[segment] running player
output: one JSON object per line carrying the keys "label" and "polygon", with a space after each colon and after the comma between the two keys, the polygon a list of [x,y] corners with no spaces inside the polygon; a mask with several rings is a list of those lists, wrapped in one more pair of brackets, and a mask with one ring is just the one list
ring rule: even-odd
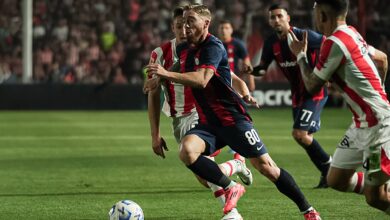
{"label": "running player", "polygon": [[[292,136],[299,145],[304,148],[307,154],[316,167],[321,173],[321,177],[317,188],[327,188],[326,177],[331,162],[331,158],[323,149],[317,140],[312,135],[320,129],[320,115],[327,99],[327,91],[326,87],[321,88],[317,93],[313,94],[308,93],[304,86],[300,75],[300,71],[296,62],[296,58],[291,52],[288,46],[288,34],[291,29],[301,39],[303,30],[289,25],[290,17],[286,9],[277,4],[273,4],[269,9],[269,24],[274,29],[275,33],[268,38],[265,42],[259,66],[256,66],[252,74],[257,75],[263,75],[272,61],[275,60],[278,65],[289,82],[291,87],[293,124]],[[308,33],[308,49],[309,65],[314,66],[317,60],[318,54],[322,41],[325,39],[324,36],[309,30]]]}
{"label": "running player", "polygon": [[267,152],[266,148],[253,126],[251,118],[247,111],[243,101],[231,86],[231,72],[229,67],[227,54],[220,40],[208,32],[211,19],[211,14],[206,5],[190,5],[185,7],[184,15],[186,27],[187,42],[177,46],[177,52],[179,59],[181,73],[168,71],[158,64],[148,64],[147,69],[148,75],[157,75],[165,79],[191,87],[195,100],[196,108],[199,115],[199,124],[188,132],[181,141],[180,158],[183,162],[192,172],[208,181],[224,188],[226,201],[224,208],[224,214],[235,208],[240,197],[244,194],[245,190],[240,184],[232,181],[224,175],[214,161],[208,159],[203,155],[209,155],[227,145],[240,154],[248,158],[256,169],[274,183],[279,191],[294,201],[306,219],[319,220],[320,216],[308,202],[290,174],[285,170],[278,168]]}
{"label": "running player", "polygon": [[351,191],[356,185],[361,184],[363,177],[356,173],[356,169],[362,165],[365,169],[364,182],[364,194],[368,204],[390,215],[390,197],[386,183],[390,178],[390,105],[383,87],[384,73],[380,74],[374,64],[373,60],[381,61],[383,71],[387,72],[387,57],[381,52],[369,46],[355,28],[346,25],[346,18],[349,4],[348,0],[316,0],[315,10],[315,18],[317,29],[327,37],[321,48],[319,60],[313,71],[308,64],[306,53],[308,42],[307,32],[303,34],[302,40],[298,40],[294,33],[290,31],[293,40],[290,46],[297,58],[301,73],[306,89],[311,93],[317,93],[327,81],[332,81],[340,91],[345,99],[353,115],[353,123],[346,132],[344,137],[336,149],[327,178],[329,186],[340,191]]}
{"label": "running player", "polygon": [[[166,144],[160,133],[159,127],[160,117],[160,96],[161,88],[163,89],[165,98],[162,111],[168,116],[172,118],[172,125],[176,141],[179,143],[185,133],[197,124],[198,120],[198,115],[196,111],[194,100],[191,92],[191,88],[183,85],[166,80],[158,83],[159,79],[155,78],[146,82],[144,90],[148,92],[148,109],[152,140],[152,148],[155,154],[165,158],[164,150],[167,150]],[[151,54],[150,63],[157,63],[163,66],[169,70],[178,60],[176,53],[176,45],[186,41],[186,37],[184,29],[183,8],[176,8],[173,13],[173,18],[171,28],[176,38],[168,42],[155,49]],[[230,176],[237,174],[246,185],[250,185],[253,179],[250,170],[245,165],[245,161],[238,156],[235,157],[238,159],[231,160],[219,165],[225,175]],[[224,191],[221,187],[198,178],[201,183],[212,190],[214,195],[223,207],[225,202]],[[249,91],[244,82],[236,76],[234,79],[238,89],[248,102],[254,104],[254,99],[249,95]],[[234,216],[241,216],[236,209],[232,210],[223,217],[227,219]],[[157,84],[161,83],[161,87]]]}
{"label": "running player", "polygon": [[230,69],[246,82],[251,93],[254,91],[255,87],[254,77],[252,75],[244,74],[239,73],[252,69],[252,67],[248,54],[247,50],[244,45],[242,41],[232,36],[233,32],[233,27],[231,22],[227,20],[224,20],[219,23],[218,33],[221,40],[227,52]]}

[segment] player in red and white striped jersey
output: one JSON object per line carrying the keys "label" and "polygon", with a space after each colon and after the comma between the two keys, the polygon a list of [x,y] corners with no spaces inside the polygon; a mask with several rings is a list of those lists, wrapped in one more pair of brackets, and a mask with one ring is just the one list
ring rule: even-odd
{"label": "player in red and white striped jersey", "polygon": [[[327,177],[329,186],[340,191],[363,191],[367,202],[371,206],[390,214],[390,195],[388,191],[386,182],[390,181],[390,104],[384,89],[383,83],[387,67],[387,57],[384,53],[369,46],[357,31],[352,27],[346,25],[346,18],[349,0],[316,0],[315,15],[317,28],[326,35],[327,39],[322,46],[319,61],[313,73],[307,64],[305,53],[307,42],[307,33],[302,41],[298,40],[294,34],[290,33],[294,39],[291,48],[297,58],[307,90],[312,93],[318,91],[327,81],[331,81],[341,92],[353,115],[353,122],[335,151],[333,160]],[[365,172],[364,176],[356,174],[356,169],[363,165]],[[375,66],[375,60],[380,70]]]}
{"label": "player in red and white striped jersey", "polygon": [[[165,115],[172,118],[172,125],[176,141],[180,144],[180,141],[187,131],[194,127],[198,122],[199,117],[196,111],[194,99],[190,87],[181,84],[149,77],[144,87],[144,91],[148,93],[148,105],[149,119],[151,128],[152,146],[154,153],[159,156],[165,158],[164,150],[167,150],[166,144],[160,133],[159,127],[160,117],[160,93],[162,88],[165,98],[162,110]],[[173,13],[172,30],[175,35],[175,39],[163,44],[159,47],[153,50],[150,57],[150,63],[156,63],[161,65],[167,69],[173,69],[178,61],[178,57],[176,53],[176,45],[186,41],[186,37],[184,29],[183,12],[181,8],[176,8]],[[218,165],[227,176],[238,175],[244,183],[248,185],[252,183],[252,175],[249,169],[246,167],[244,158],[237,154],[234,159]],[[250,96],[249,90],[243,81],[233,74],[233,78],[237,90],[246,97],[246,101],[252,104],[256,104],[254,98]],[[210,187],[218,201],[224,206],[225,202],[224,192],[223,188],[199,178],[198,179],[205,187]],[[239,215],[238,210],[234,209],[226,215],[226,220],[230,217]],[[217,155],[220,152],[216,152],[210,159]]]}

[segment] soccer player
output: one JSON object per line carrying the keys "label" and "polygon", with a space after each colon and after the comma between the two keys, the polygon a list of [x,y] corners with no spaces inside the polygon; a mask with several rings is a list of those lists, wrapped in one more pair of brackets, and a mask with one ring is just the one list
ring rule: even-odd
{"label": "soccer player", "polygon": [[[268,38],[265,42],[259,66],[256,66],[251,74],[258,75],[263,75],[272,61],[275,60],[278,65],[289,82],[291,88],[293,125],[292,136],[299,145],[304,148],[307,154],[316,167],[321,173],[321,177],[317,188],[327,188],[326,177],[330,165],[331,157],[323,149],[317,140],[312,135],[320,129],[320,115],[327,99],[327,91],[326,87],[322,87],[317,93],[311,94],[305,89],[295,57],[290,50],[288,46],[288,34],[290,30],[294,32],[301,39],[303,30],[289,25],[290,17],[286,9],[277,4],[273,4],[269,9],[269,24],[273,29],[276,32]],[[308,29],[308,48],[307,53],[309,64],[313,67],[317,60],[318,54],[322,41],[325,39],[324,36]]]}
{"label": "soccer player", "polygon": [[189,5],[184,7],[184,15],[186,28],[187,42],[177,46],[177,52],[179,59],[181,73],[169,71],[157,64],[149,64],[146,71],[150,75],[157,75],[165,79],[191,87],[195,100],[196,108],[199,115],[199,124],[189,131],[181,141],[180,154],[180,159],[192,172],[208,181],[224,188],[226,201],[224,208],[224,214],[235,208],[240,197],[244,194],[245,190],[243,186],[231,180],[223,174],[215,162],[206,158],[205,155],[209,155],[227,145],[244,157],[249,158],[253,166],[262,174],[275,184],[278,190],[292,200],[303,214],[306,219],[321,219],[318,212],[310,205],[291,175],[283,169],[279,168],[268,154],[265,146],[253,126],[251,118],[247,111],[243,101],[231,86],[231,72],[229,67],[227,54],[220,40],[208,32],[211,19],[211,13],[205,5]]}
{"label": "soccer player", "polygon": [[[160,117],[160,96],[161,88],[163,89],[165,98],[162,111],[168,116],[172,118],[172,125],[176,141],[179,143],[185,133],[197,124],[198,120],[198,115],[196,111],[194,100],[191,92],[191,88],[178,83],[174,83],[168,80],[160,80],[157,78],[147,80],[144,90],[148,92],[148,109],[152,140],[152,148],[155,154],[165,158],[164,150],[167,150],[166,144],[160,133],[159,127]],[[151,54],[150,63],[158,63],[168,69],[172,67],[178,60],[176,53],[176,45],[186,41],[186,37],[184,29],[183,9],[179,7],[174,10],[171,28],[176,38],[168,42],[155,49]],[[245,161],[236,155],[236,159],[228,161],[219,165],[225,175],[230,176],[237,174],[244,183],[248,185],[252,184],[252,175],[249,169],[246,168]],[[224,191],[221,187],[198,178],[201,183],[212,190],[215,196],[222,206],[225,202]],[[236,87],[247,101],[251,104],[255,104],[254,98],[250,96],[249,91],[244,82],[236,76],[232,79],[237,86]],[[237,210],[233,209],[223,217],[227,219],[233,216],[240,216]]]}
{"label": "soccer player", "polygon": [[[227,52],[230,69],[246,82],[250,91],[253,92],[255,88],[255,83],[253,75],[243,74],[239,74],[242,72],[253,69],[247,51],[242,41],[232,36],[233,32],[233,27],[231,22],[227,20],[222,20],[219,24],[218,30],[219,36]],[[241,61],[241,68],[239,65]]]}
{"label": "soccer player", "polygon": [[367,203],[371,206],[390,214],[390,198],[386,183],[390,178],[390,104],[384,90],[383,84],[385,74],[378,71],[373,60],[382,63],[381,69],[385,72],[387,71],[387,57],[381,52],[369,46],[355,28],[346,25],[346,18],[349,4],[348,0],[315,0],[315,20],[318,30],[327,37],[321,48],[319,60],[313,71],[308,64],[306,53],[308,41],[307,33],[305,32],[302,40],[298,40],[294,33],[290,31],[293,40],[290,46],[297,58],[301,73],[306,89],[313,94],[318,92],[327,81],[332,81],[340,91],[345,99],[353,115],[353,123],[348,129],[344,137],[335,151],[327,178],[329,186],[340,191],[351,191],[355,186],[363,181],[363,177],[356,173],[356,169],[361,165],[365,168],[364,183],[364,193]]}

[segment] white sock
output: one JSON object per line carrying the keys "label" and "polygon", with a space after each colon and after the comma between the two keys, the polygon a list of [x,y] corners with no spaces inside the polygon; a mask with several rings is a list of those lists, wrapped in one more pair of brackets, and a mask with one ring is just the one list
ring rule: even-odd
{"label": "white sock", "polygon": [[355,172],[352,177],[350,183],[348,187],[347,192],[354,192],[358,194],[363,194],[364,186],[364,173],[362,172]]}
{"label": "white sock", "polygon": [[225,204],[225,192],[223,188],[212,183],[208,182],[207,183],[212,191],[214,195],[214,196],[217,200],[221,206],[223,208]]}
{"label": "white sock", "polygon": [[238,161],[239,160],[233,159],[235,160],[230,160],[226,162],[219,165],[220,166],[222,166],[225,172],[224,174],[230,177],[238,172],[242,172],[242,168]]}

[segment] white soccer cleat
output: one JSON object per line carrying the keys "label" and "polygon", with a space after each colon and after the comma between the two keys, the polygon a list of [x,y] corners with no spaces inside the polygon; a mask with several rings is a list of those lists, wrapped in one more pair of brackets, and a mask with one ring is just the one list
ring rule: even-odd
{"label": "white soccer cleat", "polygon": [[220,220],[243,220],[242,216],[240,214],[236,208],[233,208],[230,212],[223,216],[224,217]]}
{"label": "white soccer cleat", "polygon": [[251,185],[253,182],[253,176],[249,168],[247,168],[245,162],[241,161],[243,160],[235,159],[236,163],[241,167],[241,171],[237,173],[238,176],[242,182],[243,183],[246,185]]}

